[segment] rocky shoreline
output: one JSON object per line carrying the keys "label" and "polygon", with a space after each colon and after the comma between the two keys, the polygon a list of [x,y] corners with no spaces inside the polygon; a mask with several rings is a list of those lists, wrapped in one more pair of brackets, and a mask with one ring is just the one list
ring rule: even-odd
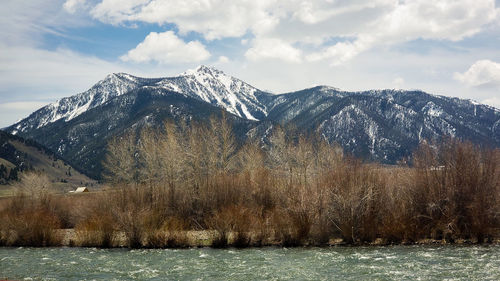
{"label": "rocky shoreline", "polygon": [[[296,246],[306,247],[310,246],[314,247],[345,246],[377,246],[400,245],[466,245],[489,244],[500,245],[500,238],[486,240],[480,243],[475,239],[456,239],[452,241],[444,239],[439,240],[435,239],[421,239],[417,241],[402,241],[398,243],[390,242],[382,238],[378,238],[374,241],[369,243],[367,242],[348,243],[340,238],[331,238],[327,243],[319,244],[306,241]],[[217,231],[211,230],[192,230],[190,231],[179,231],[175,232],[175,236],[185,238],[181,244],[168,247],[170,248],[185,248],[208,247],[214,247],[214,241],[218,236]],[[78,233],[73,229],[61,229],[56,231],[61,238],[61,242],[59,246],[68,247],[86,247],[79,242]],[[237,237],[237,233],[230,232],[227,236],[227,243],[225,246],[229,247],[234,246],[245,248],[268,246],[283,246],[282,242],[273,238],[262,241],[265,243],[255,244],[250,243],[244,246],[238,245],[236,241]],[[117,232],[114,237],[114,243],[110,248],[128,248],[126,235],[122,232]],[[143,248],[165,248],[163,247],[152,247],[146,246]],[[249,237],[255,237],[255,234],[249,234]]]}

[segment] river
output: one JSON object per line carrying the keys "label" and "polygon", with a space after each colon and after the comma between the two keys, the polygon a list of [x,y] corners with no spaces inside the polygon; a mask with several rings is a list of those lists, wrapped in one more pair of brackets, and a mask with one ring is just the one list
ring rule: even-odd
{"label": "river", "polygon": [[408,246],[362,247],[296,248],[213,249],[209,248],[132,250],[120,249],[71,248],[0,248],[0,279],[19,280],[500,280],[500,245],[488,246]]}

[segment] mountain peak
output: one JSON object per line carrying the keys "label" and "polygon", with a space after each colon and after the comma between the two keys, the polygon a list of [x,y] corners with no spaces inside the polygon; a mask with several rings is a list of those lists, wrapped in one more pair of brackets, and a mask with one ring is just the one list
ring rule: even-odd
{"label": "mountain peak", "polygon": [[214,76],[221,75],[226,75],[223,71],[219,70],[211,66],[201,65],[193,69],[189,69],[179,75],[182,76],[190,76],[195,75],[193,76],[206,75]]}
{"label": "mountain peak", "polygon": [[164,79],[161,83],[164,88],[170,89],[226,109],[227,111],[240,117],[253,120],[258,120],[265,117],[267,114],[265,105],[261,104],[255,94],[260,91],[254,87],[211,66],[201,65],[196,68],[188,70],[182,73],[178,77],[168,78]]}
{"label": "mountain peak", "polygon": [[124,72],[118,72],[116,73],[112,73],[107,75],[102,81],[112,81],[115,79],[129,81],[135,81],[139,78],[137,77]]}
{"label": "mountain peak", "polygon": [[218,71],[215,67],[211,66],[203,65],[199,65],[196,69],[196,71],[200,72],[203,71]]}
{"label": "mountain peak", "polygon": [[313,87],[319,89],[321,91],[325,92],[330,91],[334,91],[338,92],[343,91],[339,88],[326,85],[319,85],[315,87]]}

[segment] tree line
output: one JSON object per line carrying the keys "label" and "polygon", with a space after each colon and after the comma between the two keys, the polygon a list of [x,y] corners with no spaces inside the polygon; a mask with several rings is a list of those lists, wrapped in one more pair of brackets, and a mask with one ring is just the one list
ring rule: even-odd
{"label": "tree line", "polygon": [[[500,238],[500,151],[453,139],[430,143],[423,142],[413,156],[411,165],[388,166],[375,163],[366,163],[344,154],[341,147],[327,142],[320,135],[306,135],[275,126],[266,144],[252,136],[242,145],[237,145],[229,120],[212,118],[207,123],[175,124],[167,121],[162,128],[146,128],[138,133],[132,132],[116,137],[109,142],[105,162],[105,178],[110,186],[107,191],[79,198],[75,211],[70,207],[76,200],[60,199],[44,203],[44,213],[58,223],[58,227],[75,228],[81,239],[80,245],[101,246],[112,246],[117,233],[124,233],[129,247],[177,247],[186,245],[186,233],[194,229],[214,232],[212,246],[307,245],[326,245],[336,239],[348,244],[380,243],[413,243],[426,239],[440,240],[450,242],[461,240],[483,243]],[[17,209],[23,210],[28,203],[18,203]]]}

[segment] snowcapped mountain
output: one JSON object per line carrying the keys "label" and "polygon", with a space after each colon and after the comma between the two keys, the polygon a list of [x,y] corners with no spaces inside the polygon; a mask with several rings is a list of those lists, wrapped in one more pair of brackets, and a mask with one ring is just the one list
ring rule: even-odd
{"label": "snowcapped mountain", "polygon": [[161,79],[155,86],[181,93],[189,97],[193,97],[225,109],[229,112],[240,117],[252,120],[259,120],[267,117],[267,109],[265,105],[259,101],[259,97],[264,95],[270,95],[259,90],[240,80],[230,76],[221,71],[214,68],[201,65],[193,70],[189,70],[176,77]]}
{"label": "snowcapped mountain", "polygon": [[123,73],[115,73],[107,76],[85,92],[69,97],[63,98],[40,109],[21,121],[13,125],[12,133],[25,132],[42,127],[59,120],[69,121],[89,110],[105,103],[114,98],[136,89],[143,88],[154,90],[164,89],[182,94],[186,96],[200,100],[222,108],[235,115],[246,119],[253,120],[263,119],[267,115],[266,106],[259,102],[258,97],[270,95],[259,90],[240,80],[230,76],[219,70],[202,65],[195,69],[187,71],[175,77],[159,78],[142,78]]}
{"label": "snowcapped mountain", "polygon": [[86,91],[82,93],[69,97],[63,98],[36,111],[26,118],[13,125],[12,133],[14,134],[40,128],[59,120],[69,121],[89,110],[105,103],[115,97],[123,94],[155,80],[156,79],[147,79],[135,77],[131,75],[123,73],[110,74]]}
{"label": "snowcapped mountain", "polygon": [[28,138],[35,139],[57,153],[65,159],[72,159],[71,165],[98,179],[101,168],[100,164],[105,151],[107,140],[128,130],[138,130],[145,126],[160,126],[164,119],[204,122],[211,115],[220,114],[221,108],[229,112],[237,135],[240,140],[251,134],[265,139],[270,133],[275,124],[292,125],[304,133],[319,133],[328,141],[338,143],[349,153],[362,158],[388,163],[393,163],[402,158],[410,155],[422,140],[438,139],[444,136],[450,136],[484,145],[500,147],[500,110],[468,100],[433,95],[420,91],[388,90],[376,90],[357,92],[349,92],[326,86],[319,86],[290,93],[274,95],[259,90],[240,80],[211,67],[201,66],[174,77],[160,78],[141,78],[122,73],[109,75],[87,91],[58,101],[44,107],[7,129],[7,131]]}
{"label": "snowcapped mountain", "polygon": [[331,142],[336,142],[343,146],[345,150],[359,157],[388,163],[392,163],[401,158],[410,156],[412,152],[423,139],[429,140],[438,139],[444,136],[451,136],[485,145],[500,147],[500,111],[492,107],[461,99],[433,95],[420,91],[386,90],[376,90],[360,92],[348,92],[329,87],[320,86],[291,93],[276,95],[273,104],[268,105],[269,111],[268,118],[283,124],[293,124],[302,130],[309,131],[315,130],[320,133]]}

